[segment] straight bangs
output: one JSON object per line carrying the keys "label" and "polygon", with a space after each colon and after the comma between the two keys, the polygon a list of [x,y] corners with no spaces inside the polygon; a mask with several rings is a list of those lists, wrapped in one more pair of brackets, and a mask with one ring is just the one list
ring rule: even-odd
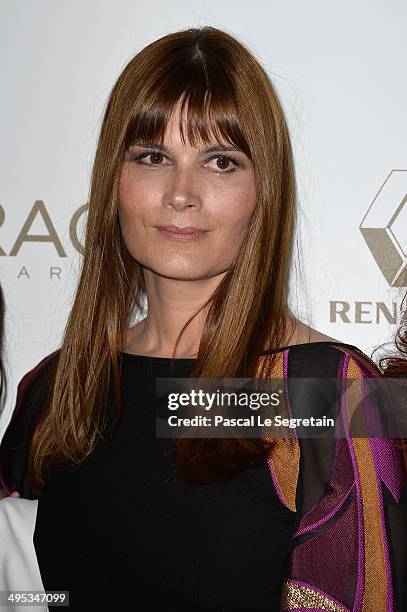
{"label": "straight bangs", "polygon": [[134,110],[125,135],[125,149],[136,143],[155,143],[163,145],[167,125],[171,115],[180,103],[180,116],[179,127],[182,143],[188,143],[193,147],[223,142],[238,147],[252,160],[252,154],[238,108],[238,104],[234,84],[226,69],[224,58],[214,58],[210,62],[207,55],[204,60],[201,54],[196,54],[191,58],[189,50],[183,48],[179,54],[173,52],[168,59],[166,51],[167,64],[158,77],[155,70],[150,70],[143,80],[145,84],[142,95],[132,105]]}

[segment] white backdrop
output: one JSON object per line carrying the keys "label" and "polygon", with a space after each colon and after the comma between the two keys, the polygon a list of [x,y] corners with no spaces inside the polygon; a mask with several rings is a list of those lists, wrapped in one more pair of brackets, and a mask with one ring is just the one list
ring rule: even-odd
{"label": "white backdrop", "polygon": [[14,404],[17,381],[42,358],[58,347],[71,300],[81,256],[72,242],[83,233],[84,215],[75,223],[75,214],[87,200],[90,174],[104,103],[115,80],[129,59],[148,43],[171,31],[206,24],[225,29],[242,40],[262,62],[273,80],[285,109],[294,148],[298,182],[301,230],[299,234],[308,298],[300,293],[299,309],[311,309],[313,327],[337,339],[357,345],[367,353],[394,334],[396,324],[387,319],[399,306],[407,286],[407,206],[403,207],[407,192],[407,81],[405,35],[407,8],[405,1],[344,1],[340,3],[261,0],[248,3],[232,1],[156,1],[151,4],[126,0],[75,0],[20,2],[0,0],[1,84],[0,280],[6,300],[6,362],[10,391],[0,428],[1,437]]}

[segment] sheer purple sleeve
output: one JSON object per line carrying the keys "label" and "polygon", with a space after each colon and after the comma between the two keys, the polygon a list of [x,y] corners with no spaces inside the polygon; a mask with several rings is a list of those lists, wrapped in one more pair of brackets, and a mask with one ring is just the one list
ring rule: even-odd
{"label": "sheer purple sleeve", "polygon": [[[270,457],[270,470],[284,504],[299,512],[299,524],[292,537],[282,591],[281,610],[295,612],[328,610],[346,612],[393,612],[407,610],[407,485],[405,455],[399,440],[382,436],[355,437],[347,434],[352,417],[363,400],[371,417],[380,414],[380,407],[370,399],[366,403],[363,396],[367,378],[380,377],[380,373],[368,357],[355,351],[344,350],[338,373],[338,387],[341,391],[338,403],[338,418],[345,434],[330,441],[320,438],[299,439],[287,445],[281,439],[277,445],[277,452]],[[293,491],[293,474],[299,475]]]}

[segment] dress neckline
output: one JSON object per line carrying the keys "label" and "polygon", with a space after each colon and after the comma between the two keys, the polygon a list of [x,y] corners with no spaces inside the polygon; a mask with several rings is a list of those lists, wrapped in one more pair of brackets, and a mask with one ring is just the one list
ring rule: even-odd
{"label": "dress neckline", "polygon": [[[324,345],[331,345],[342,346],[353,349],[360,350],[356,346],[346,343],[338,341],[316,341],[316,342],[293,344],[273,349],[269,349],[261,352],[260,355],[267,355],[267,354],[280,352],[289,349],[300,347]],[[147,362],[166,363],[172,361],[171,357],[152,356],[129,353],[123,351],[119,351],[119,355],[120,355],[127,359],[143,362]],[[174,362],[182,364],[183,363],[191,363],[197,360],[195,358],[175,358]]]}

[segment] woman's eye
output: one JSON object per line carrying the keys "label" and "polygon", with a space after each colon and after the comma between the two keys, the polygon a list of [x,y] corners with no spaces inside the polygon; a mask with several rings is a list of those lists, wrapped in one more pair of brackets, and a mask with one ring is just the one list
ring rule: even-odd
{"label": "woman's eye", "polygon": [[[224,155],[215,155],[208,161],[216,161],[216,165],[214,169],[223,174],[230,172],[235,171],[237,166],[239,166],[237,160],[232,157]],[[230,167],[232,162],[235,167]]]}
{"label": "woman's eye", "polygon": [[151,164],[145,164],[144,162],[140,162],[146,165],[160,165],[164,158],[164,155],[159,151],[147,151],[142,153],[134,155],[132,159],[136,161],[140,161],[149,157],[150,157]]}

